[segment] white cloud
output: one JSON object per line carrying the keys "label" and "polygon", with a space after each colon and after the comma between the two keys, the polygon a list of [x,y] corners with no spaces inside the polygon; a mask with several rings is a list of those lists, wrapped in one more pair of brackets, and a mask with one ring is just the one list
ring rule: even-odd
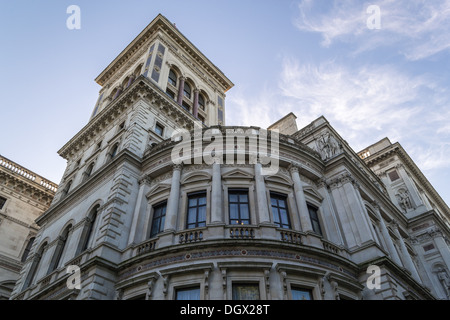
{"label": "white cloud", "polygon": [[[321,1],[304,0],[299,3],[299,16],[294,23],[297,28],[303,31],[320,33],[323,38],[322,45],[329,47],[334,41],[352,42],[358,44],[355,53],[373,49],[377,47],[393,45],[398,46],[400,52],[409,60],[417,60],[429,57],[450,48],[450,1],[444,0],[423,1],[419,0],[383,0],[364,2],[355,0],[341,1],[327,1],[326,9]],[[370,4],[380,7],[380,30],[368,29],[367,22],[373,14],[366,11]]]}
{"label": "white cloud", "polygon": [[421,77],[411,77],[390,66],[365,66],[358,68],[350,68],[330,62],[324,63],[319,66],[301,65],[294,59],[285,59],[283,65],[279,86],[282,96],[290,98],[292,107],[300,118],[310,122],[322,114],[334,125],[338,126],[349,139],[357,140],[360,148],[365,147],[364,143],[374,143],[364,138],[373,139],[375,135],[381,138],[388,135],[393,139],[401,139],[413,129],[411,125],[423,110],[418,101],[421,90],[429,87],[429,80]]}

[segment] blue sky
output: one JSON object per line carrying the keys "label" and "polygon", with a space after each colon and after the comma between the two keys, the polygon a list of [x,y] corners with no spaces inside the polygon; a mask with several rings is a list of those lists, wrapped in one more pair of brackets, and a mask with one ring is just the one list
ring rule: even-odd
{"label": "blue sky", "polygon": [[[108,0],[85,1],[79,0],[13,1],[0,0],[1,69],[0,85],[2,116],[0,154],[55,182],[60,182],[66,163],[56,152],[88,122],[100,88],[94,81],[95,77],[160,13],[176,24],[179,30],[228,76],[236,86],[227,93],[226,120],[228,125],[253,125],[266,127],[291,111],[296,114],[299,129],[323,114],[356,152],[385,137],[400,142],[446,202],[450,205],[450,93],[450,1],[388,0],[359,1],[305,0],[258,1],[254,0],[226,1],[202,0],[178,1]],[[70,30],[66,27],[67,7],[74,4],[81,8],[81,30]],[[380,9],[379,29],[369,28],[367,22],[373,22],[373,11],[366,12],[372,4]]]}

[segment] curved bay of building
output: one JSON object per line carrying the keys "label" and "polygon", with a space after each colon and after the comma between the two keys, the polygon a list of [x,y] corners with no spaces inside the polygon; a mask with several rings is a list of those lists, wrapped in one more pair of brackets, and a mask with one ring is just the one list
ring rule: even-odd
{"label": "curved bay of building", "polygon": [[[405,298],[409,296],[425,299],[433,297],[414,276],[417,272],[414,264],[406,264],[408,251],[397,251],[386,233],[385,214],[401,221],[401,215],[390,203],[382,189],[374,188],[370,180],[344,152],[325,162],[317,152],[290,136],[279,134],[277,174],[263,175],[263,167],[245,139],[238,142],[239,132],[252,132],[256,138],[263,129],[219,126],[201,130],[201,137],[192,136],[192,157],[174,165],[172,152],[177,143],[168,139],[147,149],[141,160],[125,148],[65,198],[61,200],[40,218],[42,229],[35,245],[36,254],[27,260],[18,288],[23,289],[12,294],[15,299],[180,299],[192,297],[199,299],[365,299]],[[204,150],[201,139],[209,129],[222,134],[235,131],[233,143],[223,142],[223,157],[208,165],[194,151],[196,146]],[[377,265],[380,269],[379,288],[371,291],[367,286],[369,265]],[[80,267],[79,287],[69,285],[73,275],[67,271],[69,266]],[[376,225],[381,227],[373,228],[371,219],[379,219]],[[58,214],[63,212],[66,219],[58,219]]]}

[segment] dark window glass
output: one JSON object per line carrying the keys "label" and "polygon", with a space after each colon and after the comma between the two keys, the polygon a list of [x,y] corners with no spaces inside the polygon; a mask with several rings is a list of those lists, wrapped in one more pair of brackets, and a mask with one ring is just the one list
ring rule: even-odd
{"label": "dark window glass", "polygon": [[169,75],[168,82],[172,85],[176,87],[177,83],[177,77],[176,73],[172,70],[170,70]]}
{"label": "dark window glass", "polygon": [[198,100],[198,104],[202,110],[205,110],[205,102],[203,97],[200,93]]}
{"label": "dark window glass", "polygon": [[259,289],[259,285],[256,283],[233,283],[232,288],[232,299],[235,300],[259,300],[260,298]]}
{"label": "dark window glass", "polygon": [[196,286],[197,287],[181,288],[176,290],[176,295],[175,299],[178,300],[200,300],[200,287]]}
{"label": "dark window glass", "polygon": [[187,103],[183,102],[182,101],[182,106],[186,111],[190,112],[190,107]]}
{"label": "dark window glass", "polygon": [[168,89],[167,88],[166,93],[168,96],[169,96],[173,99],[175,99],[175,93]]}
{"label": "dark window glass", "polygon": [[35,239],[33,236],[32,238],[30,238],[24,251],[22,257],[21,262],[25,262],[28,256]]}
{"label": "dark window glass", "polygon": [[223,111],[220,109],[218,109],[218,119],[219,121],[223,121]]}
{"label": "dark window glass", "polygon": [[197,193],[188,195],[188,201],[187,224],[187,228],[189,229],[191,228],[202,227],[206,225],[206,192]]}
{"label": "dark window glass", "polygon": [[164,127],[157,123],[155,127],[155,131],[158,135],[163,136]]}
{"label": "dark window glass", "polygon": [[0,197],[0,211],[4,206],[5,204],[7,199],[2,197]]}
{"label": "dark window glass", "polygon": [[164,202],[154,206],[154,210],[151,229],[150,238],[152,238],[156,236],[156,235],[164,230],[164,225],[166,212],[167,202]]}
{"label": "dark window glass", "polygon": [[236,225],[237,224],[242,225],[246,224],[250,224],[250,216],[249,205],[248,190],[235,189],[231,189],[228,191],[229,207],[229,216],[230,224]]}
{"label": "dark window glass", "polygon": [[312,227],[314,232],[320,235],[322,235],[322,232],[318,215],[318,208],[309,204],[307,204],[308,209],[312,225]]}
{"label": "dark window glass", "polygon": [[185,83],[184,88],[184,96],[188,98],[189,100],[191,97],[191,88],[189,84]]}
{"label": "dark window glass", "polygon": [[271,204],[274,222],[278,227],[289,229],[291,228],[290,223],[289,215],[287,205],[287,197],[284,195],[279,194],[271,193]]}
{"label": "dark window glass", "polygon": [[306,289],[302,288],[292,287],[291,289],[292,299],[295,300],[313,300],[311,290]]}

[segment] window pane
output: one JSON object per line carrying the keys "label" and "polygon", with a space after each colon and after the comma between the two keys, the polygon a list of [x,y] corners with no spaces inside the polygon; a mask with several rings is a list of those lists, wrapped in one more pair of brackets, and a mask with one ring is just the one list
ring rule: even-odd
{"label": "window pane", "polygon": [[230,207],[230,218],[231,220],[235,219],[239,219],[238,210],[238,205],[236,204],[230,204],[229,209]]}
{"label": "window pane", "polygon": [[206,203],[206,196],[203,196],[198,199],[199,203],[199,205],[205,205]]}
{"label": "window pane", "polygon": [[287,211],[285,209],[281,209],[279,210],[280,214],[281,223],[287,225],[289,223],[287,215]]}
{"label": "window pane", "polygon": [[189,207],[193,207],[197,206],[197,198],[189,198]]}
{"label": "window pane", "polygon": [[248,205],[246,204],[241,204],[240,207],[240,215],[241,219],[249,219],[249,214]]}
{"label": "window pane", "polygon": [[233,284],[232,289],[232,296],[233,300],[258,300],[260,299],[259,292],[259,285],[257,284]]}
{"label": "window pane", "polygon": [[198,287],[194,287],[196,288],[190,288],[180,289],[176,290],[176,300],[200,300],[200,288]]}
{"label": "window pane", "polygon": [[278,199],[278,206],[281,208],[286,208],[286,203],[285,199]]}
{"label": "window pane", "polygon": [[291,291],[293,300],[312,300],[312,296],[310,291],[305,289],[296,288],[292,288]]}
{"label": "window pane", "polygon": [[239,201],[242,202],[248,203],[248,195],[246,194],[240,194],[239,197]]}
{"label": "window pane", "polygon": [[274,222],[279,225],[280,223],[278,208],[274,207],[272,207],[272,211]]}
{"label": "window pane", "polygon": [[198,222],[205,222],[206,220],[206,206],[203,206],[198,208]]}
{"label": "window pane", "polygon": [[238,195],[236,194],[229,194],[229,201],[232,202],[237,202],[238,200]]}
{"label": "window pane", "polygon": [[190,208],[188,212],[188,224],[191,224],[196,222],[196,220],[197,208]]}

